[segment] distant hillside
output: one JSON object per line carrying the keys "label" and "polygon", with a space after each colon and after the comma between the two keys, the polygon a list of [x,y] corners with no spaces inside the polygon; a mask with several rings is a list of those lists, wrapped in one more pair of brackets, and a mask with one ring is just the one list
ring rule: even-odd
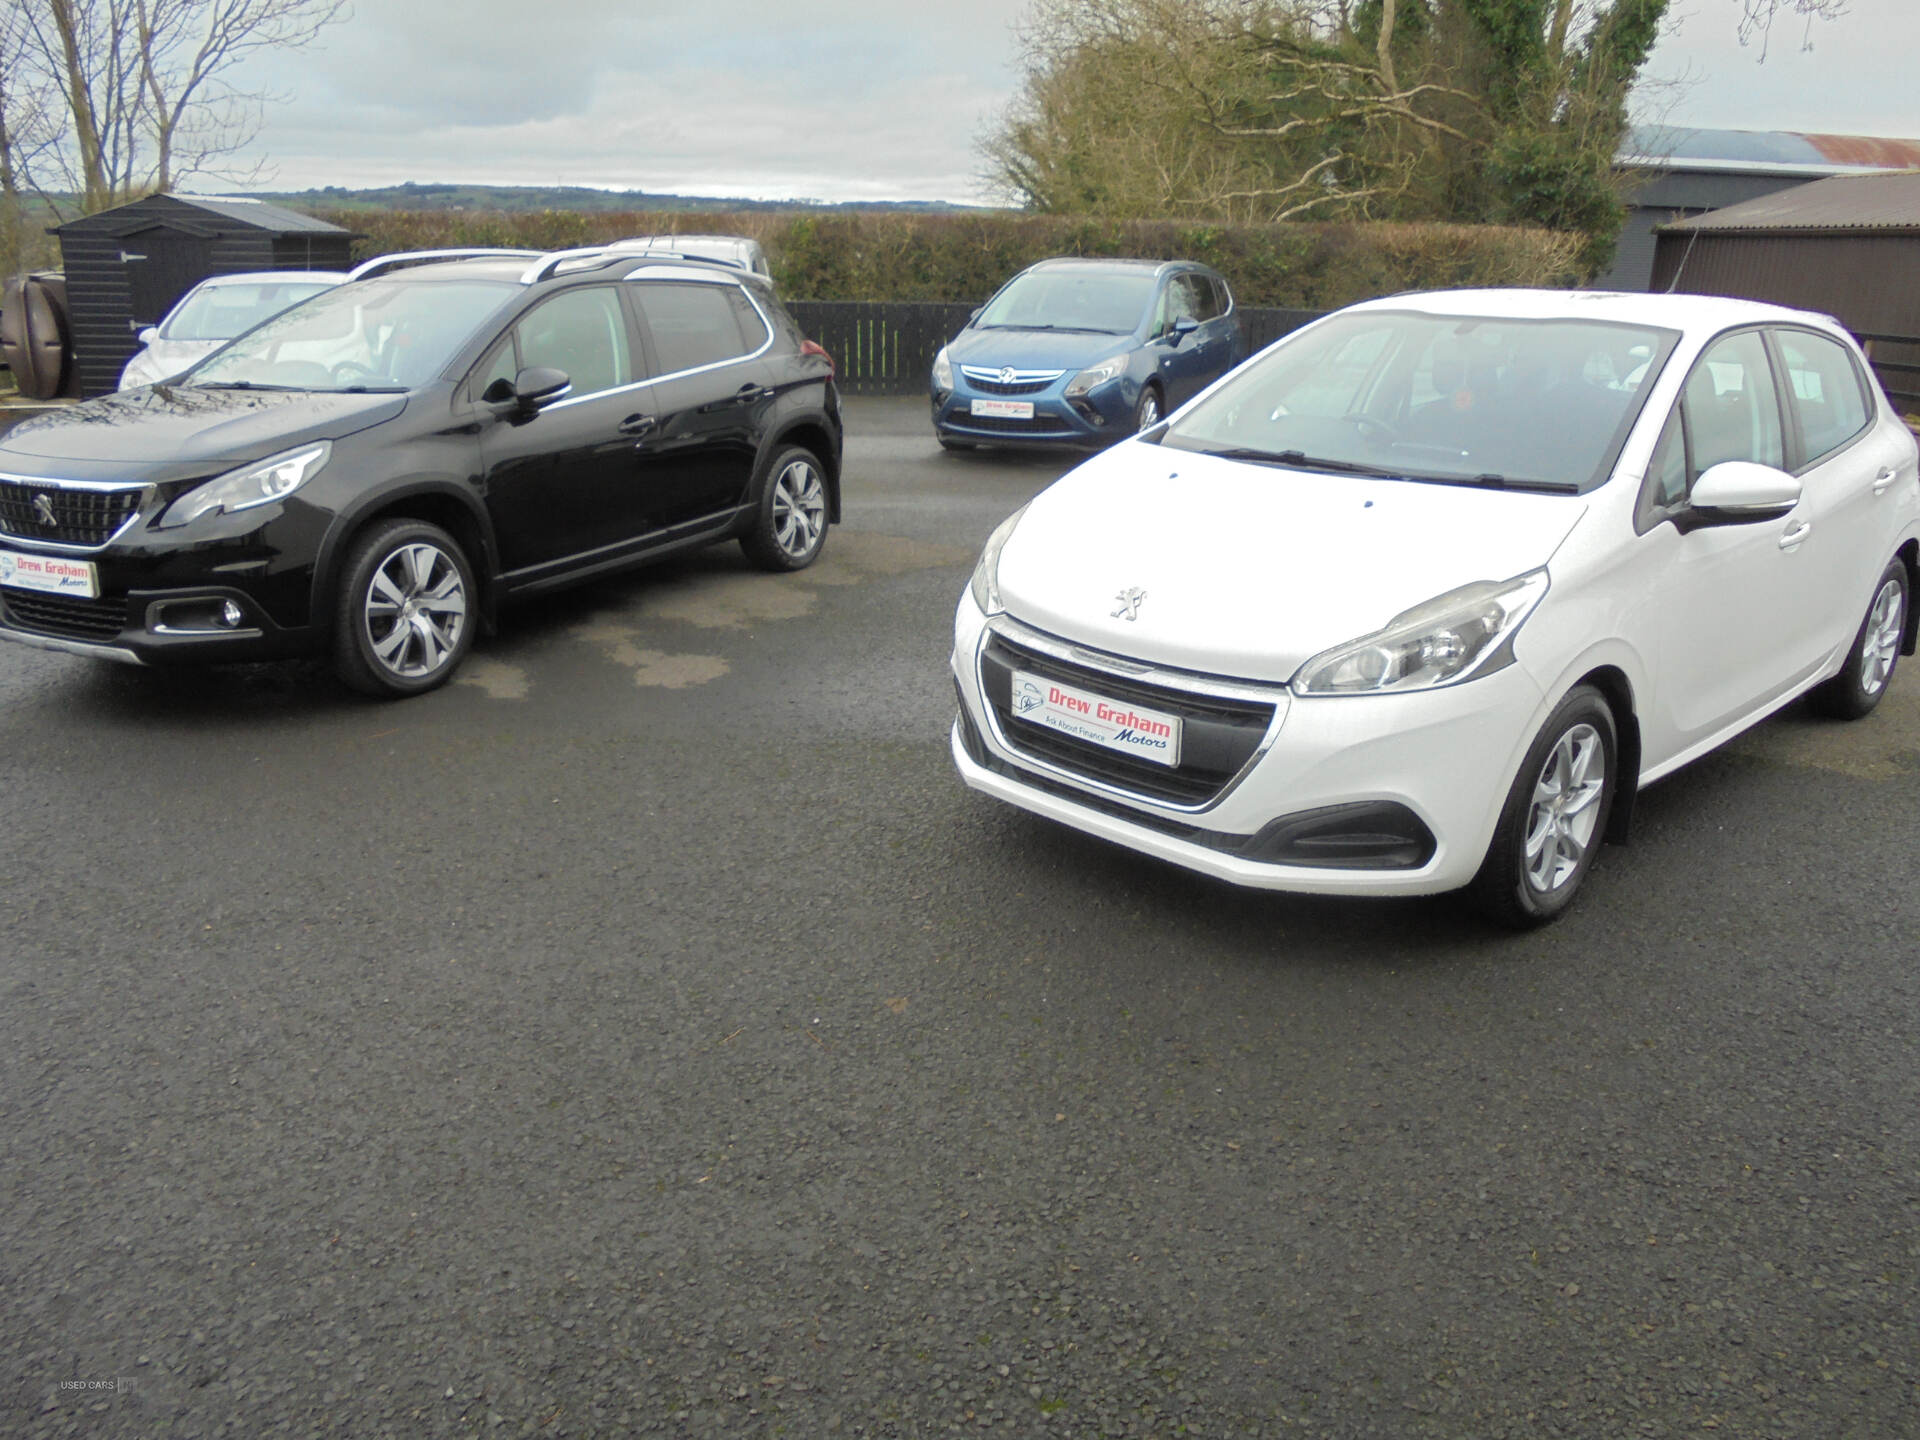
{"label": "distant hillside", "polygon": [[409,183],[379,188],[328,187],[288,192],[258,192],[259,198],[305,210],[369,209],[403,211],[483,211],[513,213],[560,211],[587,213],[651,211],[760,212],[819,211],[833,213],[853,211],[891,211],[932,214],[963,213],[982,208],[927,201],[831,203],[802,199],[775,201],[608,190],[574,186],[508,186]]}

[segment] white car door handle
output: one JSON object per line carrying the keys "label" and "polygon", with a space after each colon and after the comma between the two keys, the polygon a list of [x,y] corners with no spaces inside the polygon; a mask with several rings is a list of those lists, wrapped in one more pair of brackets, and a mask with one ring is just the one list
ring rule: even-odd
{"label": "white car door handle", "polygon": [[1782,550],[1792,550],[1804,541],[1812,529],[1810,522],[1803,521],[1785,531],[1780,537],[1778,544]]}
{"label": "white car door handle", "polygon": [[1875,495],[1882,494],[1892,486],[1897,478],[1895,470],[1890,467],[1881,469],[1873,484],[1872,490]]}

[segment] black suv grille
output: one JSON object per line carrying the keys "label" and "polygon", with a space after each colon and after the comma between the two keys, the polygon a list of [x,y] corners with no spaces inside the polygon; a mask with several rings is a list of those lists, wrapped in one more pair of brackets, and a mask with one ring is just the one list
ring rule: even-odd
{"label": "black suv grille", "polygon": [[[1181,805],[1203,804],[1218,795],[1255,754],[1275,715],[1273,705],[1152,685],[1060,660],[996,635],[991,637],[981,659],[981,685],[1004,737],[1017,750],[1079,776],[1112,785],[1145,797]],[[1089,743],[1016,717],[1011,706],[1011,675],[1017,668],[1113,699],[1178,715],[1182,722],[1181,764],[1169,767]]]}
{"label": "black suv grille", "polygon": [[137,511],[144,490],[140,486],[109,490],[74,489],[13,477],[0,477],[0,534],[30,540],[89,547],[103,546]]}
{"label": "black suv grille", "polygon": [[126,599],[89,599],[4,588],[0,592],[7,620],[18,629],[89,642],[111,641],[118,637],[127,624],[128,606]]}

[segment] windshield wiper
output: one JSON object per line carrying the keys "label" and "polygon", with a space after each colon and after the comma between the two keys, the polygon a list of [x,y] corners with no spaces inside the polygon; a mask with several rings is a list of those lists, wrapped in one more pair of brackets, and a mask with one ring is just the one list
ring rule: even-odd
{"label": "windshield wiper", "polygon": [[1485,473],[1475,476],[1453,475],[1421,475],[1407,477],[1415,480],[1481,488],[1555,494],[1577,494],[1581,490],[1577,482],[1509,477],[1498,473]]}
{"label": "windshield wiper", "polygon": [[223,389],[257,391],[278,391],[282,392],[302,389],[302,387],[272,384],[243,380],[233,380],[221,382],[191,382],[190,388]]}
{"label": "windshield wiper", "polygon": [[1433,483],[1481,488],[1555,494],[1578,494],[1580,488],[1576,482],[1521,478],[1489,473],[1474,476],[1406,471],[1323,457],[1309,456],[1298,450],[1270,451],[1250,448],[1207,449],[1201,452],[1215,457],[1276,465],[1290,468],[1351,474],[1418,483]]}
{"label": "windshield wiper", "polygon": [[1398,470],[1324,457],[1309,456],[1297,449],[1278,451],[1242,447],[1222,449],[1206,449],[1199,452],[1219,458],[1276,465],[1286,468],[1336,472],[1391,479],[1413,478]]}
{"label": "windshield wiper", "polygon": [[1125,333],[1104,328],[1048,323],[1027,323],[1023,324],[983,326],[978,328],[1015,329],[1035,331],[1107,334],[1116,334]]}

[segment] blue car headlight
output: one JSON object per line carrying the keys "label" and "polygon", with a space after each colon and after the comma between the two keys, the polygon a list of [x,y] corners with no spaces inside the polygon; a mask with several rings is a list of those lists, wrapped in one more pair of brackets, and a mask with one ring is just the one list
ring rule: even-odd
{"label": "blue car headlight", "polygon": [[1079,372],[1065,387],[1064,396],[1069,399],[1085,396],[1093,389],[1124,374],[1127,364],[1124,356],[1109,359]]}

